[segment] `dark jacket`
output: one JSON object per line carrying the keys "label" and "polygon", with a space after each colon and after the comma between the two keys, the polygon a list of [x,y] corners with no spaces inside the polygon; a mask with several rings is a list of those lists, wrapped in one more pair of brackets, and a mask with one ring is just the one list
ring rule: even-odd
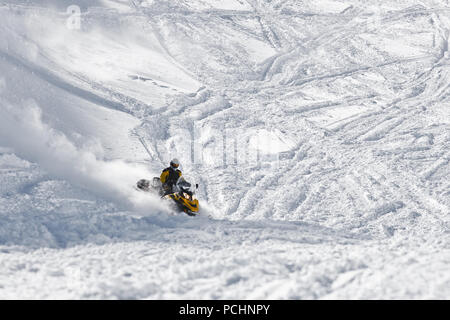
{"label": "dark jacket", "polygon": [[182,175],[181,171],[177,169],[174,169],[171,167],[164,169],[162,173],[161,174],[160,179],[163,185],[166,185],[171,187],[175,184],[176,184],[178,180]]}

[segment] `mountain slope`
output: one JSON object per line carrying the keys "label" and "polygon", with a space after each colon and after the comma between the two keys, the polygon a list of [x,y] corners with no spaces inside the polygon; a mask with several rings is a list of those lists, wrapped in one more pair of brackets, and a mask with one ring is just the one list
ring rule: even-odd
{"label": "mountain slope", "polygon": [[[449,211],[450,75],[448,47],[450,7],[446,1],[380,1],[368,6],[365,1],[219,1],[80,1],[80,29],[69,28],[74,15],[65,11],[70,4],[62,1],[0,1],[0,212],[1,298],[53,298],[224,299],[449,298]],[[133,190],[136,179],[157,175],[174,155],[181,160],[183,173],[200,184],[199,196],[201,205],[214,219],[171,216],[159,201]]]}

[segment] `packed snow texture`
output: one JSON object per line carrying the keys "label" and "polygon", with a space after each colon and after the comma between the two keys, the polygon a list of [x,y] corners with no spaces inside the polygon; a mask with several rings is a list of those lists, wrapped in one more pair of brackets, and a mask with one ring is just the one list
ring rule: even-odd
{"label": "packed snow texture", "polygon": [[[0,299],[450,299],[450,62],[449,58],[450,4],[448,0],[401,1],[327,0],[194,0],[0,0]],[[157,176],[173,156],[179,158],[185,175],[200,185],[198,195],[202,212],[197,218],[174,214],[159,199],[133,189],[137,179]]]}

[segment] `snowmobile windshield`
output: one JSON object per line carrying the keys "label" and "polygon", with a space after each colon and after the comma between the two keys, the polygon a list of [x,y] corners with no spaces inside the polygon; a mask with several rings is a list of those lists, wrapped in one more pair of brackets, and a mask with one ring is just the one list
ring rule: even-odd
{"label": "snowmobile windshield", "polygon": [[178,185],[179,188],[185,190],[189,190],[191,186],[192,185],[188,182],[183,180],[179,182]]}
{"label": "snowmobile windshield", "polygon": [[183,179],[180,179],[177,184],[177,186],[181,191],[186,192],[192,194],[193,194],[195,190],[194,189],[192,184],[187,181]]}

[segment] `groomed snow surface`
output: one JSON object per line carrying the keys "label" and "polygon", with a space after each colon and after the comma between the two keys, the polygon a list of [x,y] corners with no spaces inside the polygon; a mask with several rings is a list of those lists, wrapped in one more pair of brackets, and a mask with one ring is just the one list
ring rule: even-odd
{"label": "groomed snow surface", "polygon": [[[0,299],[450,299],[450,62],[449,57],[450,1],[276,0],[95,0],[0,0]],[[184,174],[200,185],[198,195],[203,212],[197,218],[174,214],[158,199],[134,190],[136,180],[156,176],[172,157],[180,158]]]}

